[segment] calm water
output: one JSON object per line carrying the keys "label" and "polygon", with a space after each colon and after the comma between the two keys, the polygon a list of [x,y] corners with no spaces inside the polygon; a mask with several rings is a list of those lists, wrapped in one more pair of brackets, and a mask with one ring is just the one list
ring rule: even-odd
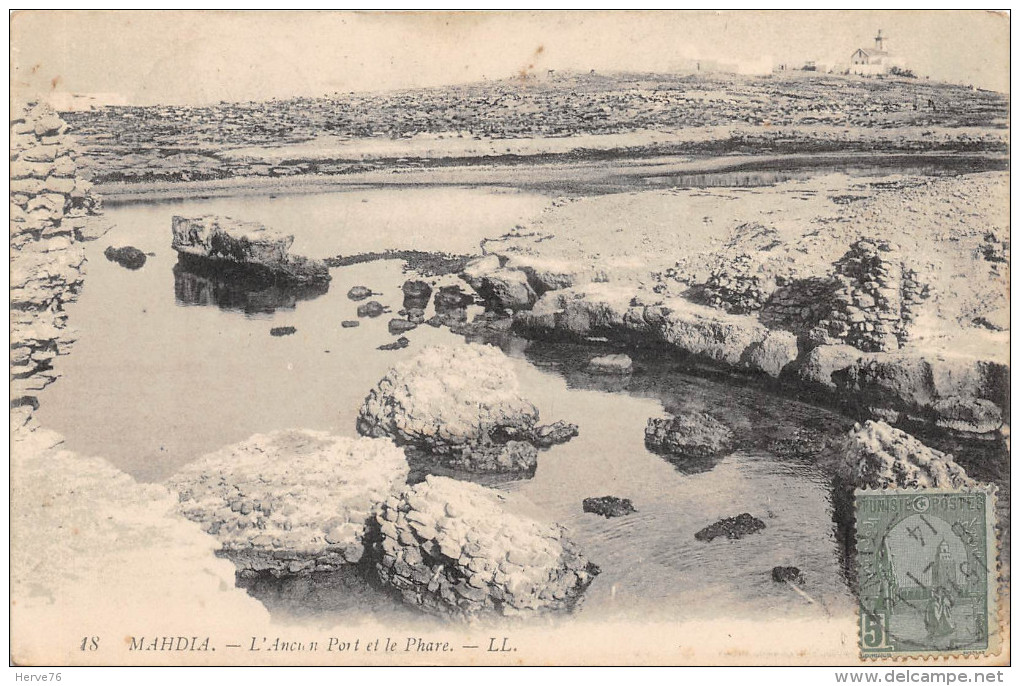
{"label": "calm water", "polygon": [[[61,360],[62,379],[45,392],[38,415],[41,423],[66,435],[68,449],[101,456],[142,481],[158,481],[204,454],[261,432],[301,426],[355,436],[355,417],[364,396],[393,363],[425,345],[464,341],[447,330],[424,326],[405,334],[412,342],[406,350],[378,351],[377,347],[394,339],[386,330],[389,314],[345,330],[340,321],[357,317],[346,290],[359,283],[382,293],[376,298],[396,312],[401,304],[402,262],[388,261],[335,269],[328,292],[251,291],[173,271],[177,256],[169,247],[171,215],[217,213],[258,220],[296,234],[295,251],[320,256],[393,248],[473,250],[481,236],[501,233],[543,208],[546,197],[488,190],[443,189],[357,192],[275,198],[223,199],[114,207],[107,213],[118,228],[88,248],[89,268],[87,286],[70,314],[82,333],[72,356]],[[790,436],[797,428],[836,436],[849,422],[826,411],[769,395],[754,387],[696,376],[663,356],[638,357],[638,370],[629,379],[609,380],[583,371],[592,348],[508,338],[501,343],[517,368],[524,394],[536,403],[544,421],[567,420],[580,425],[580,437],[541,454],[535,477],[498,486],[524,494],[551,518],[566,525],[603,572],[589,590],[582,612],[596,616],[684,618],[707,616],[849,615],[852,601],[842,580],[832,527],[828,476],[809,458],[781,458],[764,450],[768,438]],[[251,589],[279,618],[304,623],[352,622],[367,616],[418,617],[360,579],[347,574],[286,582],[254,582]],[[739,448],[734,454],[683,471],[643,447],[643,429],[649,417],[682,410],[705,410],[726,422],[739,434]],[[763,520],[768,528],[739,541],[695,542],[694,533],[712,522],[747,511]],[[582,499],[602,494],[631,498],[639,512],[611,520],[581,512]],[[156,253],[140,271],[129,271],[102,258],[103,248],[128,244]],[[769,578],[774,565],[798,565],[807,579],[803,595]],[[270,337],[270,328],[295,326],[294,336]]]}
{"label": "calm water", "polygon": [[689,188],[730,187],[752,188],[772,186],[789,180],[804,180],[821,174],[840,173],[856,178],[900,175],[943,176],[986,171],[1002,171],[1008,169],[1008,161],[996,157],[961,155],[857,155],[844,158],[826,155],[810,156],[791,156],[783,162],[772,160],[765,162],[750,161],[733,170],[713,172],[646,177],[644,181],[647,186]]}

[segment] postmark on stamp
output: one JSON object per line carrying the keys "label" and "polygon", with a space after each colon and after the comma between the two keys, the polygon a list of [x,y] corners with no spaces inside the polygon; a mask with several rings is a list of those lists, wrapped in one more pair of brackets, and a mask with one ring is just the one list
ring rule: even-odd
{"label": "postmark on stamp", "polygon": [[856,531],[856,567],[859,590],[859,644],[862,658],[994,654],[999,650],[998,587],[996,556],[994,491],[975,489],[891,489],[855,491]]}

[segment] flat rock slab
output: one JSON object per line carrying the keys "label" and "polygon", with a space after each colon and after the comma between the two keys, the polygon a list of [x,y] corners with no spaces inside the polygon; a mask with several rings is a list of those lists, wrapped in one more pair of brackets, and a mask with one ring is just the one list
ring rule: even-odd
{"label": "flat rock slab", "polygon": [[284,326],[282,327],[274,327],[270,329],[270,335],[275,337],[279,337],[293,335],[298,330],[292,326]]}
{"label": "flat rock slab", "polygon": [[324,261],[288,254],[295,237],[254,222],[241,221],[226,217],[207,215],[200,217],[188,217],[174,216],[172,220],[173,239],[171,246],[184,258],[215,261],[248,268],[280,280],[299,283],[328,282],[331,277]]}
{"label": "flat rock slab", "polygon": [[364,438],[352,439],[319,431],[289,430],[256,436],[195,461],[169,480],[169,486],[179,494],[181,512],[219,540],[225,553],[237,566],[241,576],[266,572],[279,576],[334,570],[341,565],[359,562],[364,554],[365,525],[374,507],[404,485],[409,470],[403,452],[389,441]]}

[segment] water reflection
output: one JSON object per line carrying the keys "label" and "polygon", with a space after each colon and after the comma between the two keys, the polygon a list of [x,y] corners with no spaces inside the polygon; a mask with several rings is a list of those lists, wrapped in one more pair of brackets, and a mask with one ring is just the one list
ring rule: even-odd
{"label": "water reflection", "polygon": [[178,305],[218,306],[221,310],[242,312],[246,315],[271,314],[280,309],[294,309],[298,301],[313,299],[327,293],[329,286],[328,282],[311,284],[294,284],[282,283],[268,277],[237,269],[204,268],[192,263],[179,262],[173,267],[175,299]]}

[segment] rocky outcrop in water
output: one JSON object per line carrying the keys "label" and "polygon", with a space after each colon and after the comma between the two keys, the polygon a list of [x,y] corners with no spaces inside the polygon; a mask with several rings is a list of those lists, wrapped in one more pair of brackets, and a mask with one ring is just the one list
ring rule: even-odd
{"label": "rocky outcrop in water", "polygon": [[390,334],[395,335],[415,329],[418,325],[405,319],[394,318],[389,321],[387,325],[387,328]]}
{"label": "rocky outcrop in water", "polygon": [[592,358],[589,362],[587,368],[589,372],[600,374],[630,374],[633,370],[633,361],[627,354],[610,354]]}
{"label": "rocky outcrop in water", "polygon": [[838,478],[849,491],[855,488],[959,488],[975,486],[976,482],[954,461],[953,456],[929,447],[916,438],[883,422],[868,421],[861,425],[856,425],[843,441],[834,447],[833,457]]}
{"label": "rocky outcrop in water", "polygon": [[419,280],[406,280],[402,286],[402,291],[404,298],[403,306],[406,308],[425,309],[431,297],[433,290],[431,286],[426,282]]}
{"label": "rocky outcrop in water", "polygon": [[793,566],[775,566],[771,572],[771,577],[774,582],[779,583],[791,583],[799,585],[803,584],[805,580],[800,568]]}
{"label": "rocky outcrop in water", "polygon": [[473,260],[465,265],[461,275],[486,303],[489,307],[514,311],[528,309],[537,301],[537,295],[530,285],[527,275],[522,271],[502,267],[500,259],[493,254]]}
{"label": "rocky outcrop in water", "polygon": [[374,294],[372,290],[364,286],[357,285],[348,290],[347,297],[353,301],[360,301],[372,296]]}
{"label": "rocky outcrop in water", "polygon": [[290,430],[255,436],[193,462],[169,480],[169,486],[179,494],[181,513],[218,539],[224,552],[235,564],[241,576],[266,572],[277,576],[335,570],[338,566],[359,562],[364,554],[365,526],[374,508],[405,483],[409,470],[403,452],[389,441],[340,437],[317,431]]}
{"label": "rocky outcrop in water", "polygon": [[732,540],[739,539],[747,535],[759,532],[766,528],[763,521],[747,513],[743,513],[734,517],[726,518],[708,526],[694,534],[696,540],[708,542],[720,537],[724,537]]}
{"label": "rocky outcrop in water", "polygon": [[399,445],[411,447],[447,466],[475,472],[532,472],[536,466],[538,446],[546,447],[577,432],[573,425],[559,424],[542,431],[537,425],[539,414],[535,406],[520,394],[517,378],[509,359],[498,349],[481,345],[464,345],[452,347],[427,347],[413,358],[394,367],[367,396],[359,414],[357,429],[361,435],[393,438]]}
{"label": "rocky outcrop in water", "polygon": [[174,216],[172,220],[172,248],[178,252],[180,261],[184,264],[211,262],[229,269],[239,269],[267,279],[293,283],[315,283],[328,282],[331,277],[324,261],[288,254],[295,237],[268,228],[261,224],[210,215],[193,218]]}
{"label": "rocky outcrop in water", "polygon": [[585,498],[582,503],[582,508],[585,513],[592,513],[608,518],[624,516],[636,512],[636,511],[630,499],[620,498],[613,496],[603,496]]}
{"label": "rocky outcrop in water", "polygon": [[718,456],[732,452],[734,435],[726,425],[706,413],[686,413],[670,418],[649,418],[645,431],[645,445],[654,452],[684,458],[705,458]]}
{"label": "rocky outcrop in water", "polygon": [[390,343],[381,345],[376,349],[383,351],[389,351],[398,350],[406,348],[410,345],[410,340],[406,337],[402,336]]}
{"label": "rocky outcrop in water", "polygon": [[481,615],[519,615],[537,612],[561,612],[573,609],[598,572],[557,525],[543,523],[508,510],[503,503],[508,496],[480,486],[443,477],[430,476],[398,497],[387,498],[376,517],[380,534],[376,552],[378,573],[382,581],[399,592],[404,602],[432,614],[468,618]]}
{"label": "rocky outcrop in water", "polygon": [[78,150],[63,121],[47,107],[40,105],[23,107],[12,103],[10,130],[10,327],[11,396],[12,407],[32,408],[38,405],[37,393],[59,376],[54,367],[57,356],[67,354],[77,337],[67,320],[66,306],[76,298],[82,286],[85,267],[83,241],[102,235],[110,227],[100,216],[101,202],[78,167]]}
{"label": "rocky outcrop in water", "polygon": [[769,329],[752,317],[733,315],[679,298],[664,299],[648,305],[635,299],[629,288],[597,283],[580,288],[546,292],[531,310],[519,312],[515,317],[515,327],[526,333],[559,333],[575,337],[604,336],[626,342],[638,340],[663,343],[685,353],[730,367],[766,371],[754,366],[754,358],[750,354],[752,345],[761,344],[769,334]]}
{"label": "rocky outcrop in water", "polygon": [[373,300],[358,306],[357,311],[357,316],[362,317],[375,318],[380,316],[386,312],[388,308],[377,301]]}
{"label": "rocky outcrop in water", "polygon": [[560,420],[551,424],[547,425],[536,426],[527,439],[531,443],[540,448],[548,448],[560,444],[568,442],[573,438],[579,435],[579,427],[575,424]]}
{"label": "rocky outcrop in water", "polygon": [[600,336],[622,343],[661,343],[685,355],[728,369],[763,373],[805,390],[854,406],[874,417],[892,420],[907,419],[926,422],[939,427],[978,433],[998,430],[1009,405],[1009,365],[963,352],[930,353],[906,349],[893,352],[864,352],[847,344],[824,344],[799,352],[797,340],[791,332],[768,328],[752,316],[730,314],[678,298],[665,298],[650,305],[632,295],[629,288],[597,283],[580,287],[546,292],[531,310],[516,313],[513,328],[527,335],[581,338]]}
{"label": "rocky outcrop in water", "polygon": [[274,337],[280,337],[292,335],[298,330],[292,326],[283,326],[281,327],[272,327],[270,330],[270,335]]}
{"label": "rocky outcrop in water", "polygon": [[140,250],[132,246],[128,246],[117,248],[110,246],[103,252],[106,259],[116,263],[125,268],[131,270],[136,270],[140,269],[145,265],[147,258],[146,254]]}

